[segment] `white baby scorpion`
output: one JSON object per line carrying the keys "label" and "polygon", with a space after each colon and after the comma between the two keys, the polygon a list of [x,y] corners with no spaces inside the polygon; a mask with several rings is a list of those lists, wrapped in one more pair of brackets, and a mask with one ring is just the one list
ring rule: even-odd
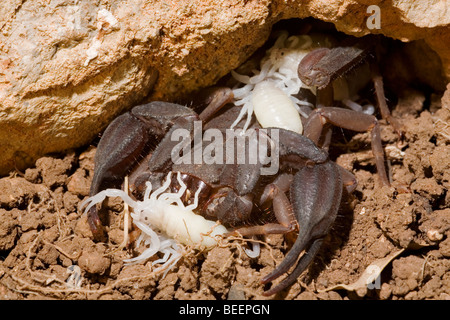
{"label": "white baby scorpion", "polygon": [[303,127],[299,112],[297,110],[293,101],[280,89],[271,81],[264,81],[255,85],[251,99],[251,103],[254,107],[254,113],[258,121],[263,128],[274,127],[290,130],[302,134],[303,130]]}
{"label": "white baby scorpion", "polygon": [[245,84],[243,87],[238,87],[233,89],[233,93],[235,98],[235,105],[242,105],[241,111],[238,117],[234,122],[231,127],[232,128],[238,124],[247,113],[247,119],[243,129],[246,130],[250,123],[253,112],[259,123],[264,127],[279,127],[291,130],[301,134],[303,130],[300,114],[307,117],[298,106],[303,105],[312,106],[312,104],[306,101],[302,101],[293,96],[298,93],[301,87],[305,87],[302,83],[297,74],[297,67],[302,58],[312,50],[312,40],[310,36],[305,35],[288,37],[288,33],[284,31],[278,38],[272,48],[268,50],[266,55],[261,62],[261,71],[253,70],[255,75],[251,77],[239,74],[232,70],[232,76],[237,80]]}
{"label": "white baby scorpion", "polygon": [[165,253],[163,258],[152,263],[164,263],[161,268],[170,264],[169,270],[178,260],[181,256],[181,248],[177,245],[177,241],[182,244],[206,249],[210,249],[217,244],[217,236],[221,236],[228,232],[224,226],[213,221],[207,220],[191,211],[198,206],[198,196],[200,189],[195,193],[194,202],[186,207],[182,202],[181,197],[187,188],[180,176],[180,172],[177,173],[177,178],[181,188],[177,193],[164,192],[170,187],[172,171],[170,172],[162,186],[153,192],[151,182],[146,182],[146,190],[142,201],[134,201],[124,190],[114,189],[106,189],[84,201],[80,206],[84,207],[87,203],[86,213],[92,206],[102,202],[107,197],[119,197],[133,209],[131,215],[133,223],[143,232],[137,242],[137,247],[143,241],[148,247],[137,257],[124,261],[130,263],[139,262],[147,259],[158,252]]}

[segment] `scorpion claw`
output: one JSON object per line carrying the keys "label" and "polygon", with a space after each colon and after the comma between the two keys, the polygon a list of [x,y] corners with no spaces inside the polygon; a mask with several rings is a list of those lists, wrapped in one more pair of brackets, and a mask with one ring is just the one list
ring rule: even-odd
{"label": "scorpion claw", "polygon": [[[263,293],[264,296],[270,296],[279,292],[294,283],[303,271],[307,268],[314,258],[318,252],[324,239],[320,238],[313,241],[308,250],[299,260],[296,266],[290,274],[277,285],[271,288]],[[280,272],[278,267],[275,271],[261,279],[263,280],[260,281],[264,284],[269,282],[279,277],[284,272]],[[298,257],[298,254],[292,254],[292,257],[286,257],[282,262],[287,261],[287,269],[294,264]],[[296,253],[300,251],[292,248],[291,252]]]}
{"label": "scorpion claw", "polygon": [[88,214],[88,218],[87,220],[92,233],[95,240],[98,241],[105,241],[106,239],[105,231],[103,227],[102,223],[98,215],[98,211],[96,207],[94,206],[89,209]]}
{"label": "scorpion claw", "polygon": [[[98,145],[95,157],[95,169],[90,191],[90,197],[109,187],[116,187],[121,184],[123,177],[131,171],[139,161],[141,154],[157,142],[155,139],[164,135],[171,127],[180,123],[189,122],[184,119],[190,119],[194,117],[195,113],[189,108],[175,104],[155,101],[148,104],[136,106],[131,111],[121,115],[111,122],[105,131]],[[100,240],[105,239],[105,232],[98,215],[98,210],[93,206],[88,213],[88,222],[95,239]]]}
{"label": "scorpion claw", "polygon": [[294,283],[299,275],[307,268],[319,250],[324,238],[335,220],[341,199],[343,187],[343,184],[339,167],[332,160],[309,167],[305,167],[298,171],[294,178],[291,188],[291,199],[295,215],[300,227],[299,230],[299,235],[293,246],[279,266],[271,273],[267,275],[262,279],[262,283],[269,283],[288,271],[296,262],[302,251],[307,250],[299,260],[292,273],[287,276],[281,283],[265,292],[264,295],[271,295],[280,291]]}

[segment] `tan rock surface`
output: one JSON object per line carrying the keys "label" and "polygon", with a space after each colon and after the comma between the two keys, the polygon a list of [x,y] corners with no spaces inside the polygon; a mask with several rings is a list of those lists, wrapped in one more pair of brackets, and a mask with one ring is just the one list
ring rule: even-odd
{"label": "tan rock surface", "polygon": [[[106,0],[102,1],[66,0],[32,1],[6,0],[0,9],[0,131],[0,174],[7,174],[14,166],[22,168],[43,154],[80,146],[89,142],[119,113],[130,108],[150,94],[150,99],[169,99],[199,88],[213,84],[221,77],[240,64],[265,42],[273,24],[283,19],[311,17],[334,23],[339,30],[354,35],[362,35],[372,32],[407,41],[421,39],[437,53],[442,61],[444,74],[450,77],[450,54],[449,9],[445,1],[393,1],[367,0],[257,1],[218,0],[214,1],[186,1]],[[367,5],[380,5],[381,29],[369,30],[366,25]]]}

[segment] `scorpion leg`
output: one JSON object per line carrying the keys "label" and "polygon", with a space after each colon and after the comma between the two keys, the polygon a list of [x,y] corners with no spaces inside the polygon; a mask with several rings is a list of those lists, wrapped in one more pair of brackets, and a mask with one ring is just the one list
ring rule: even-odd
{"label": "scorpion leg", "polygon": [[284,234],[293,231],[297,228],[298,224],[289,200],[285,193],[289,188],[293,177],[289,174],[284,175],[281,175],[272,183],[266,186],[261,197],[260,204],[263,208],[264,207],[271,203],[273,207],[273,211],[277,221],[277,223],[269,223],[262,225],[243,227],[234,231],[244,236],[249,236],[261,234]]}
{"label": "scorpion leg", "polygon": [[377,120],[374,116],[351,110],[335,107],[328,107],[314,110],[305,126],[305,135],[316,142],[324,125],[329,123],[342,128],[360,132],[371,131],[372,148],[379,176],[383,185],[388,186],[390,185],[384,162],[384,154],[381,140],[381,136],[379,124]]}
{"label": "scorpion leg", "polygon": [[233,102],[234,96],[231,89],[227,87],[210,87],[212,88],[205,89],[199,97],[201,102],[197,104],[201,106],[206,106],[203,110],[199,115],[200,118],[204,123],[208,121],[224,106],[229,103]]}
{"label": "scorpion leg", "polygon": [[381,76],[378,65],[372,63],[371,68],[372,80],[374,85],[378,107],[380,111],[382,118],[386,120],[394,129],[400,138],[400,139],[404,139],[404,129],[398,120],[398,119],[392,116],[387,105],[385,96],[382,76]]}
{"label": "scorpion leg", "polygon": [[357,181],[355,176],[350,172],[345,169],[339,165],[338,166],[342,177],[343,183],[343,184],[348,194],[350,194],[356,189],[357,185]]}
{"label": "scorpion leg", "polygon": [[[291,196],[290,197],[296,218],[299,223],[299,234],[293,246],[284,259],[276,269],[262,279],[262,283],[266,283],[271,282],[285,273],[298,261],[292,272],[276,286],[263,293],[268,296],[276,293],[284,289],[294,283],[298,277],[309,265],[319,250],[322,242],[336,218],[342,195],[342,181],[340,170],[332,160],[309,167],[304,167],[297,172],[290,189]],[[307,251],[298,260],[298,257],[303,250]]]}

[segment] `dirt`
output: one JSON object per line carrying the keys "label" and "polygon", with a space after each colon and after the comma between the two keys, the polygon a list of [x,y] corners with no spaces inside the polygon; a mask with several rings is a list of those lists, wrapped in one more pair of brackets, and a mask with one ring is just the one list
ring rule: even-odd
{"label": "dirt", "polygon": [[[107,228],[110,241],[106,243],[97,243],[93,241],[85,216],[79,208],[80,202],[88,196],[93,170],[93,160],[96,150],[94,145],[60,155],[47,156],[37,160],[34,167],[0,179],[0,299],[7,299],[300,299],[338,300],[345,299],[434,299],[450,299],[450,143],[450,88],[444,97],[424,94],[419,91],[404,91],[392,113],[401,120],[405,129],[405,140],[400,144],[396,133],[385,121],[381,121],[382,137],[392,176],[392,187],[380,187],[370,146],[370,133],[353,134],[346,143],[335,142],[332,148],[338,163],[356,175],[359,185],[353,194],[344,197],[339,215],[319,254],[311,266],[292,287],[272,297],[265,297],[261,294],[266,287],[259,280],[282,261],[295,236],[270,235],[262,239],[261,254],[256,258],[250,258],[241,250],[245,244],[238,240],[232,240],[208,252],[187,251],[176,267],[164,276],[151,270],[151,261],[145,264],[125,265],[123,260],[138,254],[131,243],[128,248],[120,248],[123,237],[122,203],[114,199],[108,201],[109,224]],[[368,284],[364,275],[374,268],[380,277]]]}

